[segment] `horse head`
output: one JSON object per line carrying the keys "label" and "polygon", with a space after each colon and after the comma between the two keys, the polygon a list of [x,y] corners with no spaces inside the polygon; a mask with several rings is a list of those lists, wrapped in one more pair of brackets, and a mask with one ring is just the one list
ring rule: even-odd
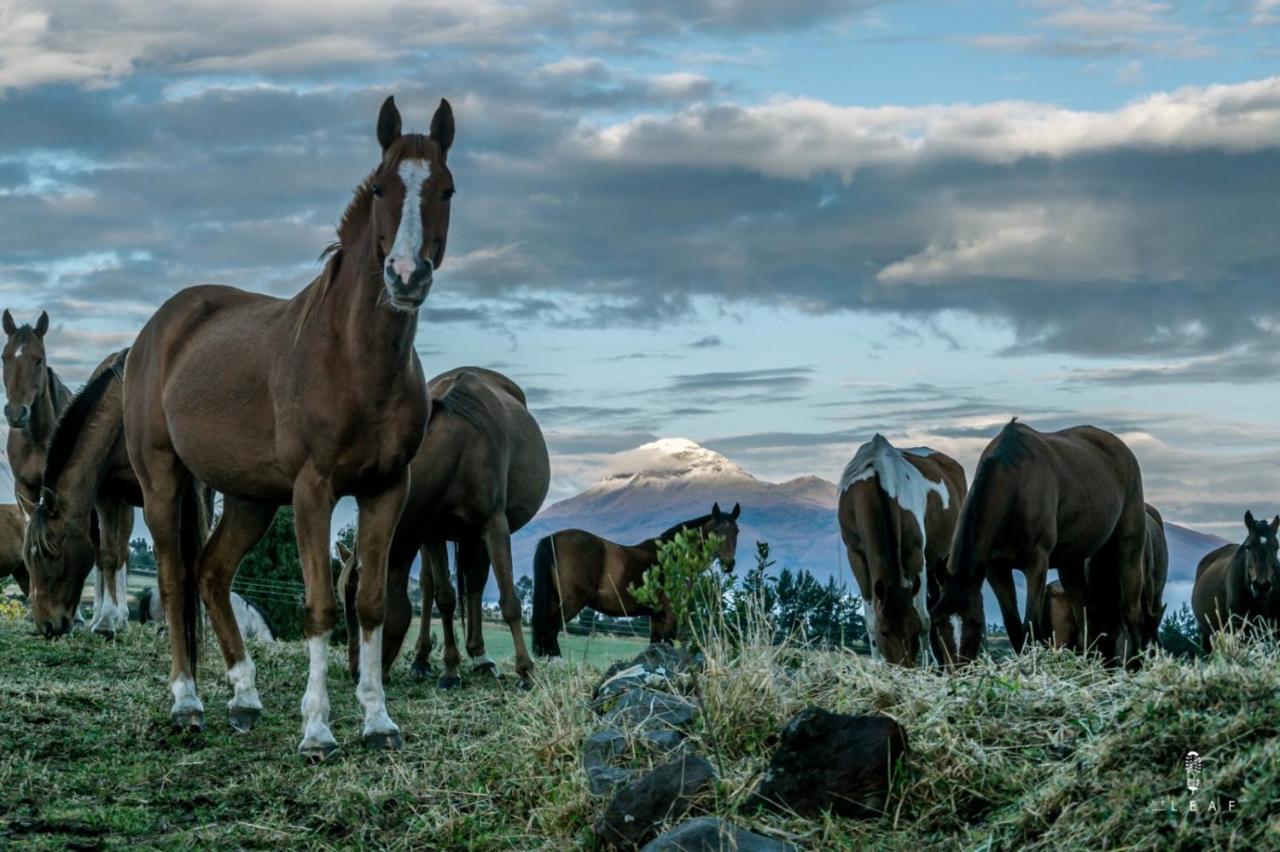
{"label": "horse head", "polygon": [[46,312],[42,312],[34,328],[29,325],[17,326],[9,311],[5,310],[3,314],[3,328],[7,337],[3,352],[3,377],[6,395],[5,416],[11,428],[21,429],[27,426],[36,403],[47,390],[48,376],[46,367],[44,337],[49,327],[49,319]]}
{"label": "horse head", "polygon": [[1255,520],[1251,512],[1246,512],[1244,520],[1248,533],[1241,547],[1245,569],[1245,579],[1250,595],[1261,602],[1267,602],[1273,595],[1280,594],[1280,547],[1276,534],[1280,529],[1280,515],[1271,521]]}
{"label": "horse head", "polygon": [[736,503],[731,511],[724,513],[716,502],[712,508],[709,518],[703,528],[705,534],[718,536],[721,541],[719,559],[722,571],[726,573],[732,572],[736,561],[736,551],[738,532],[737,520],[740,515],[740,504]]}
{"label": "horse head", "polygon": [[32,617],[38,632],[49,638],[64,635],[70,631],[79,606],[80,596],[86,579],[96,560],[96,550],[89,536],[89,525],[68,523],[56,494],[46,487],[28,523],[23,546],[24,559],[30,575]]}

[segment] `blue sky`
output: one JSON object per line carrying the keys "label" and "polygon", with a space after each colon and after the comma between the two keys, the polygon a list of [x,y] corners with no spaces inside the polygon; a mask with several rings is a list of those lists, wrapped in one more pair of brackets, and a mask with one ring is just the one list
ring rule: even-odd
{"label": "blue sky", "polygon": [[1143,462],[1149,497],[1170,519],[1233,536],[1245,506],[1270,515],[1280,502],[1280,415],[1274,401],[1280,372],[1280,3],[1269,0],[1202,2],[870,2],[731,0],[349,3],[335,9],[309,2],[17,2],[0,3],[0,295],[22,322],[50,310],[51,363],[76,383],[109,351],[127,344],[158,303],[182,286],[212,281],[289,296],[307,283],[354,186],[374,164],[377,105],[393,92],[410,127],[424,128],[440,96],[454,103],[458,138],[450,158],[458,189],[447,257],[419,327],[419,349],[429,375],[463,364],[495,365],[526,387],[553,450],[553,498],[589,484],[609,455],[662,435],[697,439],[771,480],[813,472],[832,480],[859,444],[879,429],[898,441],[933,444],[972,466],[987,439],[1013,414],[1044,429],[1091,421],[1125,435]]}

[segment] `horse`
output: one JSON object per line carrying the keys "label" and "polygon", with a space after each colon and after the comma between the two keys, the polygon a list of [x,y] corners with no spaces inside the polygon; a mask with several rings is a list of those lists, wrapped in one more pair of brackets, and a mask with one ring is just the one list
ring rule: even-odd
{"label": "horse", "polygon": [[933,659],[951,664],[975,656],[985,623],[981,609],[965,614],[962,627],[967,640],[963,655],[958,649],[952,629],[932,629],[926,602],[936,599],[959,510],[967,491],[964,469],[950,457],[925,447],[899,450],[878,433],[860,447],[841,473],[838,518],[848,560],[863,599],[863,612],[873,658],[908,666]]}
{"label": "horse", "polygon": [[133,529],[134,507],[141,505],[141,496],[124,441],[122,370],[128,349],[111,354],[100,364],[60,418],[49,445],[43,485],[28,525],[23,550],[32,585],[32,615],[37,631],[49,637],[66,633],[73,623],[87,577],[96,562],[99,568],[95,592],[94,632],[109,637],[128,623],[127,576],[128,543]]}
{"label": "horse", "polygon": [[[1144,548],[1143,609],[1143,641],[1148,644],[1157,642],[1160,624],[1164,614],[1163,592],[1167,581],[1169,557],[1167,541],[1162,517],[1156,508],[1146,504],[1146,534]],[[1070,600],[1060,580],[1056,580],[1048,584],[1040,624],[1041,635],[1052,647],[1082,650],[1083,646],[1078,623],[1072,610]]]}
{"label": "horse", "polygon": [[1252,630],[1269,628],[1280,639],[1280,561],[1277,542],[1280,531],[1280,515],[1269,522],[1255,519],[1251,511],[1245,514],[1246,537],[1241,544],[1227,544],[1207,554],[1198,565],[1192,595],[1192,607],[1198,623],[1202,644],[1206,652],[1211,652],[1213,633],[1233,625],[1243,625]]}
{"label": "horse", "polygon": [[[1140,467],[1132,452],[1118,437],[1092,426],[1081,426],[1050,433],[1039,432],[1013,419],[984,450],[960,516],[952,546],[945,589],[931,615],[937,620],[959,612],[979,593],[984,577],[991,583],[1014,651],[1021,651],[1029,634],[1039,635],[1048,568],[1056,565],[1077,622],[1085,625],[1088,636],[1101,638],[1103,654],[1112,660],[1131,661],[1143,645],[1144,606],[1143,587],[1146,516]],[[1025,616],[1019,619],[1012,570],[1020,568],[1028,578]]]}
{"label": "horse", "polygon": [[671,541],[681,532],[694,531],[705,537],[715,535],[721,538],[719,561],[723,571],[730,572],[734,568],[740,510],[738,503],[728,512],[722,512],[717,502],[709,513],[677,524],[656,537],[628,546],[579,529],[562,530],[542,538],[536,546],[533,567],[533,596],[532,633],[535,656],[560,657],[558,637],[561,628],[587,606],[603,614],[620,617],[646,615],[650,617],[650,643],[668,641],[675,636],[677,628],[673,612],[655,610],[636,601],[630,589],[642,582],[644,572],[656,564],[660,545]]}
{"label": "horse", "polygon": [[[230,595],[233,612],[243,639],[267,642],[275,642],[275,632],[265,614],[255,603],[232,591]],[[155,623],[163,630],[167,630],[167,621],[158,586],[146,588],[138,597],[138,616],[140,624]]]}
{"label": "horse", "polygon": [[7,337],[3,352],[3,377],[6,395],[5,416],[9,426],[7,445],[8,458],[13,475],[17,502],[25,514],[29,514],[38,502],[45,466],[45,455],[58,419],[70,403],[73,394],[46,362],[45,337],[49,327],[48,312],[42,312],[35,325],[17,326],[8,309],[3,312],[3,328]]}
{"label": "horse", "polygon": [[[524,643],[520,601],[515,591],[510,536],[529,522],[541,507],[550,485],[549,455],[541,430],[528,410],[523,389],[503,374],[477,367],[462,367],[442,373],[427,384],[432,410],[423,443],[410,464],[409,496],[390,550],[387,579],[387,616],[384,628],[382,664],[385,678],[395,661],[413,616],[407,588],[413,556],[420,551],[423,618],[411,671],[421,679],[430,676],[430,616],[433,599],[440,609],[444,635],[443,672],[438,682],[444,689],[458,685],[460,657],[452,624],[456,600],[449,580],[446,541],[457,542],[458,599],[462,599],[467,650],[477,670],[497,671],[495,663],[485,654],[480,606],[491,562],[498,582],[501,610],[513,636],[518,678],[527,683],[533,667]],[[353,599],[359,559],[343,552],[344,572],[339,581],[347,605],[349,668],[358,677],[360,661],[356,644]]]}
{"label": "horse", "polygon": [[[394,98],[386,98],[377,121],[380,161],[356,191],[338,226],[337,240],[324,252],[322,273],[291,300],[221,286],[196,286],[175,293],[144,325],[129,353],[125,368],[125,432],[128,451],[142,490],[146,523],[153,536],[162,595],[171,626],[171,725],[178,730],[203,731],[205,710],[196,692],[197,600],[203,600],[224,658],[233,693],[227,712],[233,730],[250,731],[262,713],[254,667],[236,625],[228,594],[238,564],[271,525],[280,504],[294,509],[305,590],[304,636],[309,653],[309,676],[301,707],[304,734],[297,750],[306,760],[324,760],[339,748],[329,726],[328,638],[337,616],[329,553],[332,511],[340,496],[355,496],[359,511],[358,542],[362,567],[356,598],[362,666],[356,693],[364,711],[361,741],[371,749],[401,748],[401,732],[387,712],[382,676],[382,647],[388,549],[408,493],[408,465],[421,443],[430,410],[422,369],[414,347],[420,308],[444,259],[454,182],[445,158],[455,136],[452,109],[442,99],[427,134],[404,134]],[[223,495],[223,516],[198,554],[184,544],[184,532],[193,513],[192,482],[199,480]]]}
{"label": "horse", "polygon": [[30,596],[29,575],[24,561],[22,544],[25,528],[25,516],[18,504],[0,504],[0,580],[12,576],[24,596]]}

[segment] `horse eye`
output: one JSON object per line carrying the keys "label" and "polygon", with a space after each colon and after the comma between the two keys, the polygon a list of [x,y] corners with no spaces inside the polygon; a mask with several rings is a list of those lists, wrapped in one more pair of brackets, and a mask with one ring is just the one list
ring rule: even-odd
{"label": "horse eye", "polygon": [[372,184],[371,191],[374,196],[379,198],[383,197],[383,192],[381,187],[377,184]]}
{"label": "horse eye", "polygon": [[444,191],[443,198],[446,201],[448,201],[455,195],[456,191],[454,188],[449,188]]}

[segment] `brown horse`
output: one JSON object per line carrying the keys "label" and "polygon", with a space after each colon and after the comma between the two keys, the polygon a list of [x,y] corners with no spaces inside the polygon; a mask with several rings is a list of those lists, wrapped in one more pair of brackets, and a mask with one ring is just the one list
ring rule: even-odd
{"label": "brown horse", "polygon": [[9,311],[3,311],[3,328],[7,337],[3,352],[3,376],[6,394],[5,414],[9,427],[7,450],[13,476],[17,501],[23,512],[29,514],[38,502],[45,464],[45,454],[59,417],[70,403],[72,394],[46,361],[45,338],[49,325],[48,313],[42,312],[34,327],[27,325],[17,326]]}
{"label": "brown horse", "polygon": [[[958,613],[978,593],[985,576],[995,593],[1013,649],[1020,652],[1029,632],[1039,634],[1048,570],[1056,565],[1078,623],[1085,624],[1088,636],[1102,639],[1104,654],[1112,659],[1132,660],[1143,644],[1143,555],[1146,527],[1140,467],[1129,448],[1114,435],[1086,425],[1043,434],[1014,420],[983,451],[972,486],[961,512],[949,562],[950,579],[933,615],[936,619]],[[1019,619],[1012,569],[1020,568],[1028,578],[1025,616]]]}
{"label": "brown horse", "polygon": [[1202,644],[1206,652],[1211,651],[1213,633],[1231,626],[1246,626],[1253,630],[1268,629],[1280,639],[1280,560],[1277,543],[1280,532],[1280,515],[1271,521],[1255,520],[1250,511],[1244,517],[1247,533],[1243,543],[1225,545],[1206,555],[1198,565],[1192,596],[1192,606],[1198,622]]}
{"label": "brown horse", "polygon": [[534,653],[539,656],[560,656],[558,637],[561,628],[587,606],[603,614],[620,617],[646,615],[650,617],[650,642],[666,641],[674,637],[677,629],[673,613],[656,611],[637,602],[630,590],[642,582],[645,571],[656,564],[660,544],[673,540],[677,534],[687,530],[721,537],[719,560],[722,570],[729,573],[734,567],[740,509],[737,503],[730,512],[722,512],[717,502],[710,513],[675,525],[660,535],[631,546],[621,545],[580,529],[562,530],[540,539],[536,547],[533,569],[534,583],[532,625]]}
{"label": "brown horse", "polygon": [[[548,491],[550,476],[548,451],[540,429],[527,409],[523,390],[503,374],[477,367],[463,367],[443,373],[427,383],[432,406],[425,437],[410,466],[410,494],[391,546],[387,580],[388,598],[382,661],[385,676],[393,665],[411,621],[412,611],[407,591],[413,554],[421,552],[422,621],[412,671],[419,677],[430,676],[430,616],[433,600],[439,606],[444,632],[444,667],[439,684],[446,688],[457,685],[460,659],[452,621],[456,600],[449,579],[445,542],[457,542],[459,594],[462,598],[468,653],[478,669],[497,669],[485,653],[480,608],[491,561],[498,581],[501,608],[514,638],[517,676],[526,681],[532,670],[522,631],[520,602],[515,590],[509,537],[537,514]],[[354,637],[355,560],[347,558],[340,585],[347,599],[348,637]],[[349,663],[353,676],[358,674],[360,662],[354,638],[349,640]]]}
{"label": "brown horse", "polygon": [[[388,549],[408,491],[408,465],[422,441],[429,405],[414,342],[421,307],[444,256],[453,183],[445,158],[455,133],[451,108],[442,100],[427,135],[402,135],[400,113],[388,97],[377,122],[381,161],[355,192],[321,275],[289,301],[221,286],[189,287],[168,300],[144,326],[128,356],[125,372],[125,439],[143,494],[146,520],[154,539],[162,598],[171,625],[173,725],[202,730],[205,716],[195,688],[197,588],[217,635],[234,693],[228,708],[233,728],[249,730],[262,712],[253,669],[230,605],[230,586],[241,557],[266,533],[280,504],[293,505],[306,592],[304,630],[310,657],[310,674],[302,705],[304,733],[299,749],[305,758],[323,759],[338,748],[329,726],[326,649],[337,611],[329,555],[332,510],[339,497],[352,494],[358,503],[361,571],[356,605],[361,635],[361,677],[356,693],[364,709],[363,743],[373,748],[399,748],[402,737],[386,711],[381,664]],[[224,494],[222,518],[196,560],[183,550],[184,507],[190,504],[193,478]]]}
{"label": "brown horse", "polygon": [[[1163,594],[1167,579],[1169,558],[1168,547],[1163,520],[1157,509],[1149,504],[1145,506],[1146,516],[1146,535],[1144,548],[1143,613],[1143,637],[1146,644],[1156,643],[1165,608]],[[1046,595],[1041,617],[1041,635],[1054,647],[1082,650],[1083,646],[1078,623],[1072,610],[1070,600],[1061,582],[1056,580],[1046,586]]]}
{"label": "brown horse", "polygon": [[840,482],[838,518],[849,562],[862,595],[864,616],[873,657],[908,666],[933,659],[950,664],[976,656],[984,625],[981,607],[963,617],[964,651],[957,650],[955,633],[944,623],[932,628],[927,603],[936,600],[957,517],[967,489],[963,468],[948,456],[926,448],[898,450],[880,434],[861,446],[844,470]]}
{"label": "brown horse", "polygon": [[[25,518],[18,504],[0,504],[0,581],[8,577],[12,576],[24,595],[30,596],[30,588],[28,574],[25,564],[22,547],[25,525]],[[1,588],[5,583],[0,582]]]}
{"label": "brown horse", "polygon": [[134,507],[141,505],[141,494],[128,457],[123,430],[123,387],[121,377],[128,349],[107,357],[66,409],[50,442],[43,488],[27,529],[24,551],[32,582],[32,613],[37,631],[47,636],[61,635],[71,628],[86,579],[96,561],[104,591],[95,590],[94,631],[109,637],[128,622],[125,582],[129,539],[133,528]]}

